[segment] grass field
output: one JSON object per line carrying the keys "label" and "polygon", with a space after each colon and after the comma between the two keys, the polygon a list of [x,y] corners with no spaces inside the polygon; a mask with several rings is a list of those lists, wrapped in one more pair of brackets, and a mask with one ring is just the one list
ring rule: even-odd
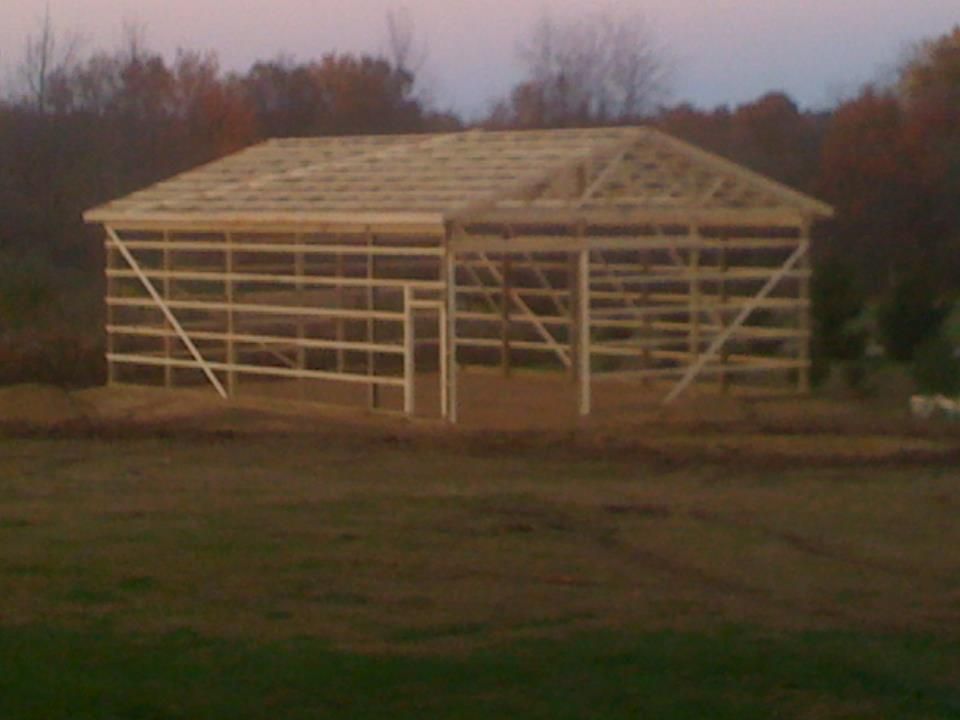
{"label": "grass field", "polygon": [[741,444],[735,456],[705,452],[724,442],[720,436],[673,438],[670,453],[602,446],[589,453],[573,442],[484,438],[482,442],[427,443],[399,435],[217,434],[30,437],[22,434],[0,439],[0,718],[243,718],[381,717],[960,718],[960,482],[952,454],[858,461],[856,453],[805,464],[800,453],[749,455]]}

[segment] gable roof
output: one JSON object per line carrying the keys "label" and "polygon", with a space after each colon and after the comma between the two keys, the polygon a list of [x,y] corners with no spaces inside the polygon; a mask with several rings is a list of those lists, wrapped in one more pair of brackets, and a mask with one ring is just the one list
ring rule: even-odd
{"label": "gable roof", "polygon": [[650,127],[618,127],[590,129],[492,132],[476,130],[456,133],[270,140],[86,212],[86,221],[120,226],[141,223],[184,225],[196,223],[307,225],[329,223],[441,224],[452,221],[571,219],[598,213],[625,220],[695,214],[705,218],[777,213],[810,218],[832,216],[830,206]]}

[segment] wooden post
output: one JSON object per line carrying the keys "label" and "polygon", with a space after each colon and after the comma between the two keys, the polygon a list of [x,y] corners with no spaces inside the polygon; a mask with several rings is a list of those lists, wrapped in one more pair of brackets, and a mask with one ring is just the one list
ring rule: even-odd
{"label": "wooden post", "polygon": [[[729,260],[727,254],[726,236],[722,236],[719,254],[719,264],[721,277],[719,283],[719,301],[722,307],[725,306],[728,300],[728,287],[726,277],[729,265]],[[720,386],[723,393],[728,393],[730,386],[730,379],[728,374],[723,368],[719,375]],[[725,344],[720,355],[720,365],[725,368],[728,363],[729,353]],[[724,311],[721,311],[717,314],[720,321],[720,332],[723,332],[726,323]]]}
{"label": "wooden post", "polygon": [[[571,358],[577,358],[577,349],[580,341],[579,334],[579,256],[571,252],[568,256],[568,269],[567,274],[569,306],[568,339],[568,350]],[[578,362],[571,362],[568,371],[568,376],[571,383],[575,384],[578,380],[579,366]]]}
{"label": "wooden post", "polygon": [[404,324],[403,332],[404,344],[403,365],[404,375],[404,413],[411,416],[415,414],[415,311],[413,305],[413,289],[409,286],[403,286]]}
{"label": "wooden post", "polygon": [[[303,280],[305,273],[305,259],[302,249],[298,249],[294,257],[294,271],[297,302],[298,307],[305,307],[305,290]],[[303,370],[306,366],[306,350],[303,343],[306,337],[304,318],[299,315],[296,323],[297,337],[297,344],[296,363],[297,369]],[[303,236],[298,234],[295,239],[298,248],[302,247],[304,240]]]}
{"label": "wooden post", "polygon": [[[809,249],[800,260],[800,268],[802,272],[799,279],[798,329],[803,333],[798,340],[798,359],[801,364],[798,371],[798,392],[802,394],[810,393],[810,361],[811,357],[810,314],[810,309],[808,305],[810,294],[810,272],[811,266]],[[809,248],[810,238],[810,220],[805,220],[801,227],[801,242]]]}
{"label": "wooden post", "polygon": [[[344,257],[342,252],[336,254],[336,277],[341,282],[344,276]],[[335,287],[336,307],[340,310],[344,310],[344,290],[342,282]],[[336,333],[336,339],[338,343],[344,342],[344,321],[342,316],[338,316],[335,323]],[[345,364],[345,356],[342,348],[338,348],[336,352],[336,366],[338,372],[344,372]]]}
{"label": "wooden post", "polygon": [[578,334],[578,349],[579,413],[581,417],[589,415],[591,411],[591,338],[590,315],[590,251],[585,248],[579,251],[579,272],[578,307],[579,311]]}
{"label": "wooden post", "polygon": [[[114,334],[109,328],[116,322],[116,309],[107,301],[106,306],[106,323],[107,327],[106,340],[107,362],[107,382],[109,386],[115,384],[117,379],[117,370],[115,362],[109,358],[116,352],[116,342]],[[106,268],[106,295],[108,299],[115,296],[116,280],[111,276],[111,272],[117,268],[116,256],[117,250],[108,229],[108,241],[105,246],[106,250],[105,264]]]}
{"label": "wooden post", "polygon": [[235,300],[235,290],[234,281],[232,276],[235,270],[232,233],[227,232],[225,239],[226,243],[225,262],[227,276],[226,289],[226,301],[228,306],[227,315],[227,361],[229,368],[227,374],[227,392],[230,397],[236,397],[236,372],[234,368],[237,361],[234,337],[236,332],[235,312],[234,308]]}
{"label": "wooden post", "polygon": [[[689,345],[690,362],[696,362],[699,355],[701,343],[701,295],[700,268],[700,247],[694,247],[690,249],[689,262],[689,283],[690,287],[689,308],[690,322]],[[691,236],[699,240],[700,238],[699,229],[695,225],[691,230]]]}
{"label": "wooden post", "polygon": [[229,395],[210,365],[199,351],[195,344],[184,329],[166,301],[127,247],[118,233],[109,226],[105,226],[110,239],[136,277],[147,291],[156,307],[161,311],[191,355],[196,365],[200,367],[221,398],[226,399]]}
{"label": "wooden post", "polygon": [[[641,317],[640,325],[641,327],[641,338],[646,341],[652,336],[651,316],[645,312]],[[652,250],[640,250],[642,260],[641,265],[641,272],[645,276],[650,274],[651,258]],[[650,290],[650,284],[645,281],[642,285],[640,291],[640,299],[641,307],[646,309],[650,307],[650,302],[649,298]],[[652,367],[652,358],[649,346],[644,345],[641,351],[641,367],[646,370]],[[643,385],[648,385],[652,382],[649,377],[645,377],[643,381]],[[658,227],[658,233],[662,231]]]}
{"label": "wooden post", "polygon": [[701,354],[696,362],[689,365],[681,378],[664,399],[664,404],[669,404],[687,388],[695,379],[709,361],[713,359],[730,337],[740,328],[753,312],[808,251],[808,243],[803,241],[776,272],[771,275],[763,286],[752,299],[744,304],[739,312],[729,325],[719,334],[715,336],[705,351]]}
{"label": "wooden post", "polygon": [[[366,272],[368,282],[366,290],[366,303],[368,312],[373,312],[376,308],[376,294],[373,284],[376,272],[375,256],[373,252],[374,242],[374,235],[368,226],[366,233],[366,240],[368,251],[366,258]],[[368,383],[368,408],[373,409],[379,408],[379,389],[377,383],[372,382]],[[366,341],[373,344],[376,340],[376,320],[372,317],[368,317],[366,324]],[[367,374],[372,379],[376,374],[376,353],[368,350],[367,357]]]}
{"label": "wooden post", "polygon": [[[162,251],[163,257],[163,269],[164,273],[162,285],[163,291],[163,298],[167,301],[171,300],[171,279],[169,275],[171,271],[171,252],[169,248],[170,236],[169,231],[163,230],[163,240],[164,246]],[[173,387],[173,368],[170,363],[173,353],[173,347],[172,338],[170,334],[171,328],[164,328],[169,331],[164,335],[164,357],[167,363],[164,369],[164,386],[169,389]],[[169,325],[165,321],[165,326]]]}
{"label": "wooden post", "polygon": [[511,285],[511,265],[510,254],[503,252],[501,263],[501,361],[502,375],[509,378],[511,371],[510,321]]}
{"label": "wooden post", "polygon": [[458,369],[457,354],[457,306],[456,253],[450,245],[450,230],[447,234],[447,251],[445,259],[446,299],[446,330],[447,340],[446,345],[449,358],[446,369],[447,393],[447,402],[446,417],[449,423],[456,424],[458,420],[458,403],[457,380]]}

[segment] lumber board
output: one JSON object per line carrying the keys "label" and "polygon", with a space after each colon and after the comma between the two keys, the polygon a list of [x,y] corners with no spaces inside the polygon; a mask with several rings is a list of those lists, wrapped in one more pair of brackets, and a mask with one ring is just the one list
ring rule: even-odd
{"label": "lumber board", "polygon": [[[242,374],[270,377],[302,379],[333,380],[356,384],[367,384],[402,387],[404,382],[403,378],[380,375],[365,375],[304,369],[273,367],[260,365],[234,364],[224,362],[210,361],[206,363],[213,371],[224,372],[232,371]],[[107,356],[109,362],[133,365],[164,367],[170,366],[177,368],[202,370],[201,365],[192,359],[166,358],[135,354],[112,353]]]}

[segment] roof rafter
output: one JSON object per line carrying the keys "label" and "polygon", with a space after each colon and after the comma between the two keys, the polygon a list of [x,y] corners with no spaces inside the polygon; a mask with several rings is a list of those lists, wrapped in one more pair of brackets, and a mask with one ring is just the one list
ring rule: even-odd
{"label": "roof rafter", "polygon": [[413,224],[435,226],[454,220],[477,222],[507,214],[518,222],[542,222],[551,212],[556,219],[608,214],[633,223],[664,214],[708,214],[716,218],[733,216],[830,217],[833,211],[828,205],[713,154],[645,126],[561,130],[489,132],[480,130],[435,134],[272,140],[188,172],[85,213],[86,221],[128,226],[140,223],[182,225],[220,223],[238,225]]}

